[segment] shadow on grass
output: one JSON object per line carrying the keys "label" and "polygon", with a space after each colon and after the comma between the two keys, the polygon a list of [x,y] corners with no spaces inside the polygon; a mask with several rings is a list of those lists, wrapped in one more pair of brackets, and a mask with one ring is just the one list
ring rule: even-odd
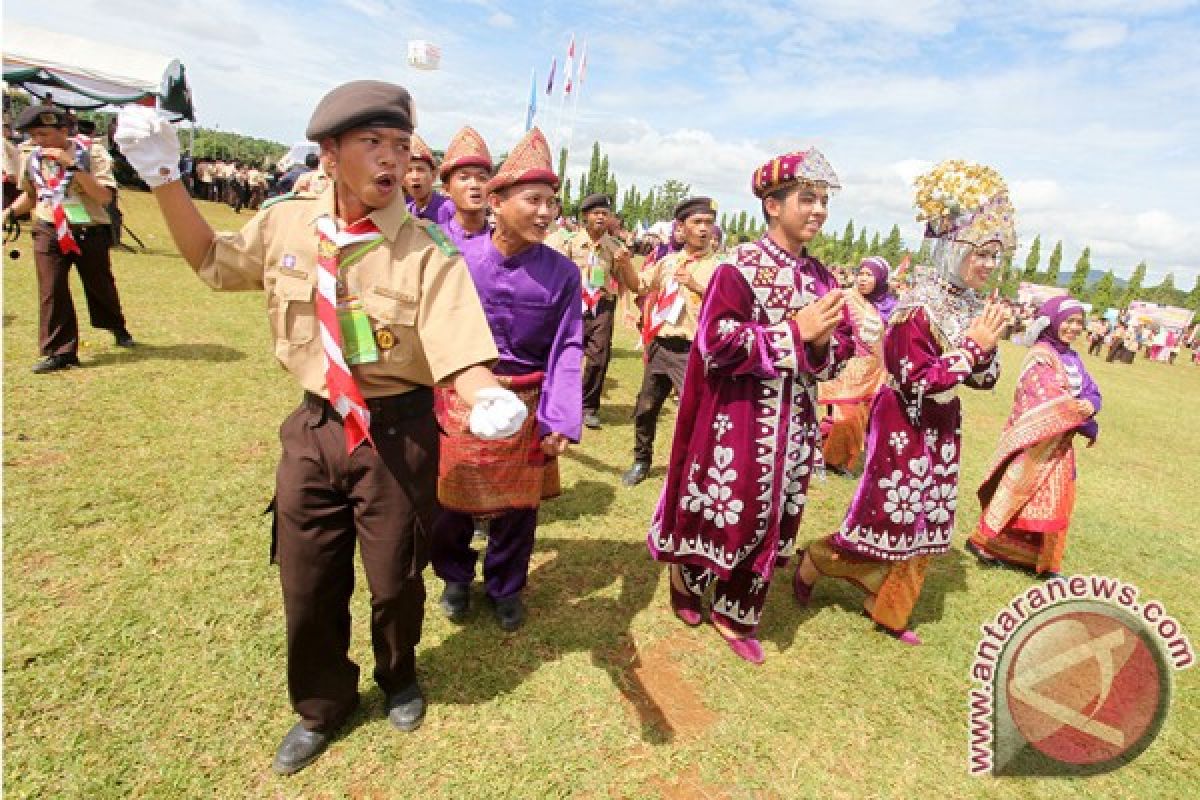
{"label": "shadow on grass", "polygon": [[[637,673],[642,663],[629,629],[633,618],[648,605],[662,574],[641,541],[539,538],[529,582],[524,594],[529,619],[516,634],[502,633],[477,582],[473,587],[472,607],[464,624],[435,647],[418,653],[419,668],[431,702],[467,705],[483,704],[516,689],[543,666],[575,653],[587,653],[593,665],[602,668],[638,715],[643,740],[655,744],[670,741],[675,735],[662,709],[658,708]],[[442,583],[434,577],[428,590],[440,593]]]}
{"label": "shadow on grass", "polygon": [[543,504],[539,511],[539,520],[542,525],[560,521],[569,521],[593,516],[598,517],[607,513],[615,499],[615,488],[610,484],[592,480],[580,480],[570,487],[565,488],[561,496]]}
{"label": "shadow on grass", "polygon": [[247,356],[243,351],[223,345],[206,343],[198,343],[167,345],[154,345],[139,342],[134,348],[99,353],[84,362],[83,367],[106,366],[116,364],[126,364],[152,360],[191,361],[204,361],[216,363],[226,363],[244,360]]}
{"label": "shadow on grass", "polygon": [[[760,629],[761,639],[772,641],[782,650],[791,648],[799,627],[828,608],[835,607],[859,615],[864,630],[869,631],[875,626],[867,617],[862,616],[865,592],[847,581],[824,577],[819,580],[808,605],[802,608],[797,606],[792,594],[792,581],[798,561],[793,557],[785,568],[777,570],[773,576],[771,593]],[[910,620],[909,627],[915,629],[923,624],[940,621],[944,617],[947,595],[966,591],[966,557],[959,549],[951,549],[948,553],[932,558],[926,579]],[[774,607],[778,613],[769,613]]]}
{"label": "shadow on grass", "polygon": [[594,471],[617,475],[621,475],[626,467],[609,463],[589,454],[580,447],[568,449],[561,457],[572,460]]}
{"label": "shadow on grass", "polygon": [[634,406],[633,404],[611,403],[602,403],[599,412],[602,424],[612,426],[632,426]]}

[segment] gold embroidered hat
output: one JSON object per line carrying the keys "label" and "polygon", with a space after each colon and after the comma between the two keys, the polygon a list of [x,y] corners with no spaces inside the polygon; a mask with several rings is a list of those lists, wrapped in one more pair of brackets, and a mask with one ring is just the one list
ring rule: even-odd
{"label": "gold embroidered hat", "polygon": [[452,138],[447,148],[439,173],[441,180],[445,182],[453,170],[461,167],[472,166],[484,167],[490,173],[493,169],[492,158],[486,144],[479,133],[470,126],[465,126]]}
{"label": "gold embroidered hat", "polygon": [[545,183],[557,191],[559,187],[559,179],[553,169],[551,155],[548,143],[539,128],[533,127],[512,149],[507,159],[488,183],[486,188],[490,192],[498,191],[522,183]]}
{"label": "gold embroidered hat", "polygon": [[992,167],[956,159],[943,161],[915,180],[917,219],[926,223],[925,238],[945,240],[979,247],[990,242],[998,242],[1005,251],[1012,252],[1016,247],[1015,210],[1009,197],[1008,188],[1002,176]]}

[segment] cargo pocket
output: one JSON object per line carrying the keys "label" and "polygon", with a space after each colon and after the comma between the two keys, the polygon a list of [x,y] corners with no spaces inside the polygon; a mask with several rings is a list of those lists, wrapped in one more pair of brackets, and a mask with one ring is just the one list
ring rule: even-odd
{"label": "cargo pocket", "polygon": [[416,325],[418,313],[418,300],[416,295],[383,287],[377,286],[364,293],[362,299],[364,310],[370,318],[380,352],[381,360],[397,364],[405,364],[412,360],[417,346],[417,336]]}

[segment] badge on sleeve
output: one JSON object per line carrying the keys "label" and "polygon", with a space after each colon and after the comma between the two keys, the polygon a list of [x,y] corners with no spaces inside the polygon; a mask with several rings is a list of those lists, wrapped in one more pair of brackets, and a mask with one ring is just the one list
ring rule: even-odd
{"label": "badge on sleeve", "polygon": [[395,346],[396,342],[395,336],[389,328],[383,327],[375,330],[375,337],[378,348],[382,351],[389,351]]}

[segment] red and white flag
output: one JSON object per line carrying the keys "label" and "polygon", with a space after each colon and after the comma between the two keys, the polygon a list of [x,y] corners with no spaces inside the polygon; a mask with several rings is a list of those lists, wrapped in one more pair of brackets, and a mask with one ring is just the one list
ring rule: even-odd
{"label": "red and white flag", "polygon": [[564,95],[570,95],[572,91],[574,82],[575,37],[572,33],[567,54],[567,57],[564,68],[564,77],[565,81],[564,90]]}
{"label": "red and white flag", "polygon": [[580,91],[585,80],[587,64],[587,43],[585,39],[582,53],[578,77],[578,84]]}
{"label": "red and white flag", "polygon": [[552,60],[552,64],[550,70],[545,92],[547,96],[551,95],[553,90],[555,80],[557,63],[557,58],[555,55]]}

